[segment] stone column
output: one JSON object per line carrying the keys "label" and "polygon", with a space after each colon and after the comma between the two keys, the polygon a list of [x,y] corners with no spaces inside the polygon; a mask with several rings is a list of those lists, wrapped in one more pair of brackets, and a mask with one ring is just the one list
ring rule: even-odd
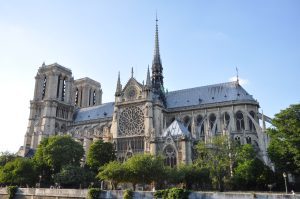
{"label": "stone column", "polygon": [[66,80],[65,96],[65,97],[64,101],[69,104],[71,104],[71,98],[70,100],[71,96],[71,81],[68,77]]}
{"label": "stone column", "polygon": [[37,75],[35,78],[35,85],[34,96],[34,100],[39,100],[41,99],[42,89],[40,88],[41,86],[41,77]]}

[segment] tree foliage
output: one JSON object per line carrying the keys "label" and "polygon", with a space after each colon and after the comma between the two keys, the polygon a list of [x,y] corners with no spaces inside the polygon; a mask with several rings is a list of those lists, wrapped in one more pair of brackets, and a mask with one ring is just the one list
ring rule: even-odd
{"label": "tree foliage", "polygon": [[116,189],[118,184],[121,182],[123,182],[126,180],[126,176],[127,172],[123,164],[119,162],[115,161],[112,161],[105,165],[100,168],[100,172],[98,173],[97,178],[101,180],[106,180],[110,182],[114,190],[115,189]]}
{"label": "tree foliage", "polygon": [[277,113],[272,121],[274,128],[268,129],[268,134],[272,137],[268,149],[268,153],[271,160],[275,165],[276,170],[281,173],[285,171],[291,173],[298,175],[300,174],[300,104],[295,104]]}
{"label": "tree foliage", "polygon": [[235,166],[234,171],[233,180],[232,178],[234,188],[240,190],[265,190],[267,189],[267,185],[272,183],[274,179],[274,177],[273,173],[269,167],[265,165],[264,164],[261,160],[257,158],[256,153],[252,145],[248,144],[242,146],[240,146],[237,151],[237,155],[236,168]]}
{"label": "tree foliage", "polygon": [[111,161],[114,161],[116,158],[114,147],[112,143],[106,142],[101,141],[103,140],[100,140],[93,142],[89,149],[87,157],[87,165],[91,167],[95,172],[98,172],[98,169],[102,166]]}
{"label": "tree foliage", "polygon": [[128,181],[132,183],[135,190],[135,185],[138,183],[144,184],[147,183],[151,183],[152,181],[157,182],[164,174],[164,163],[163,159],[159,156],[155,156],[147,154],[137,154],[127,160],[124,165],[127,171],[127,177]]}
{"label": "tree foliage", "polygon": [[14,160],[14,158],[15,160],[17,156],[15,154],[8,152],[1,152],[0,155],[0,167],[4,166],[5,164],[9,162]]}
{"label": "tree foliage", "polygon": [[37,151],[34,157],[34,158],[38,165],[48,166],[49,167],[56,173],[60,171],[63,166],[68,165],[70,164],[79,166],[82,158],[84,154],[84,150],[81,144],[80,144],[73,139],[69,136],[52,136],[48,138],[47,138],[41,142],[37,149]]}
{"label": "tree foliage", "polygon": [[33,158],[34,162],[37,167],[38,173],[42,178],[41,180],[42,184],[47,185],[53,183],[53,175],[60,172],[63,167],[68,165],[79,166],[84,153],[84,149],[83,149],[82,145],[77,142],[69,136],[63,136],[57,135],[59,136],[53,136],[46,138],[41,141]]}
{"label": "tree foliage", "polygon": [[233,142],[232,143],[228,136],[215,136],[210,144],[206,144],[203,142],[198,143],[197,148],[197,152],[198,156],[196,162],[197,165],[201,168],[205,168],[209,170],[210,175],[212,182],[216,189],[223,191],[224,189],[225,181],[229,181],[231,175],[232,167],[233,163],[235,159],[235,152],[236,148]]}
{"label": "tree foliage", "polygon": [[93,181],[94,177],[94,173],[85,168],[78,166],[71,165],[67,165],[63,167],[60,172],[54,175],[54,181],[60,184],[62,187],[67,188],[75,188],[86,187]]}
{"label": "tree foliage", "polygon": [[30,185],[30,186],[35,184],[36,178],[36,170],[32,161],[32,160],[24,158],[16,158],[16,159],[5,164],[0,170],[0,182],[6,184],[17,185],[21,186]]}

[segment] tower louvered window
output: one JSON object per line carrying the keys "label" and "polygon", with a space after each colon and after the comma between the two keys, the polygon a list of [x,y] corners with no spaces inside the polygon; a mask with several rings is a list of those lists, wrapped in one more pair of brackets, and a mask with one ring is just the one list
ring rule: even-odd
{"label": "tower louvered window", "polygon": [[47,78],[45,75],[43,83],[42,95],[42,99],[44,99],[46,92]]}

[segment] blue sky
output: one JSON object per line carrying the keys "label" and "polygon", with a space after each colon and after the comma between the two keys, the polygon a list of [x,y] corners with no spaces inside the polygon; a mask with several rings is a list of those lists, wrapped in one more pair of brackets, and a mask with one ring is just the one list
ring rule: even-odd
{"label": "blue sky", "polygon": [[113,101],[118,71],[121,73],[121,80],[124,85],[130,76],[131,66],[135,69],[134,75],[139,82],[145,79],[148,64],[151,65],[153,53],[155,25],[155,14],[157,10],[159,21],[159,32],[161,56],[164,68],[165,86],[169,91],[218,83],[226,82],[236,75],[235,67],[239,67],[239,75],[243,83],[243,87],[258,100],[265,114],[272,117],[276,113],[294,103],[300,103],[300,1],[294,0],[263,0],[235,1],[231,0],[189,1],[149,1],[133,0],[91,1],[57,0],[29,1],[13,0],[11,1],[0,1],[0,66],[1,72],[0,85],[1,93],[0,102],[2,111],[0,118],[1,125],[0,138],[0,151],[17,151],[22,144],[28,122],[29,110],[29,100],[33,98],[34,76],[44,60],[47,65],[56,62],[68,68],[72,69],[74,78],[90,77],[98,81],[102,84],[104,102]]}

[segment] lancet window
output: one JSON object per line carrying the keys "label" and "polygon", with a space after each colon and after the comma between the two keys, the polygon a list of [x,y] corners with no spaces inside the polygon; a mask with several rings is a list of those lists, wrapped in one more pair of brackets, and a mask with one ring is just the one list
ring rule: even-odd
{"label": "lancet window", "polygon": [[[255,131],[255,127],[253,122],[249,117],[249,130],[251,131]],[[249,111],[251,112],[249,113],[253,119],[254,117],[255,119],[255,113],[253,111]]]}
{"label": "lancet window", "polygon": [[[211,114],[209,117],[209,126],[212,132],[214,133],[218,132],[217,131],[216,117],[215,114]],[[215,126],[215,130],[214,128]],[[214,129],[214,132],[213,131]]]}
{"label": "lancet window", "polygon": [[96,91],[94,89],[93,94],[93,105],[97,104],[96,103]]}
{"label": "lancet window", "polygon": [[63,82],[62,89],[62,93],[61,100],[64,101],[65,100],[66,90],[66,78],[64,78],[62,84]]}
{"label": "lancet window", "polygon": [[200,136],[204,136],[204,123],[203,118],[200,114],[199,117],[198,115],[196,121],[197,127],[197,131]]}
{"label": "lancet window", "polygon": [[230,121],[230,115],[226,112],[225,111],[223,120],[224,124],[224,128],[227,129],[228,129],[228,128]]}
{"label": "lancet window", "polygon": [[173,147],[169,145],[164,149],[165,163],[166,166],[175,167],[177,165],[177,161],[176,152],[174,148],[175,147]]}
{"label": "lancet window", "polygon": [[245,130],[244,117],[242,112],[240,111],[239,110],[236,114],[236,125],[237,131]]}
{"label": "lancet window", "polygon": [[42,92],[42,99],[44,99],[46,92],[47,79],[46,75],[44,78]]}

